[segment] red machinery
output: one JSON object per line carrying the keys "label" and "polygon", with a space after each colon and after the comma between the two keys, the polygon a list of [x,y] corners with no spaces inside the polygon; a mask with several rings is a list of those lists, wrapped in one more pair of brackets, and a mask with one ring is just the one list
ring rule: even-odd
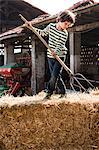
{"label": "red machinery", "polygon": [[[31,84],[30,80],[31,78],[31,62],[30,57],[22,57],[17,59],[18,61],[18,63],[13,63],[6,65],[0,67],[0,75],[3,79],[4,77],[5,84],[5,85],[1,85],[0,84],[1,89],[3,89],[1,96],[3,95],[10,94],[8,95],[18,96],[22,96],[28,91],[28,87],[30,90]],[[4,90],[6,89],[1,87],[3,86],[4,88],[5,86],[6,84],[6,86],[8,90]],[[31,92],[30,93],[31,95]]]}

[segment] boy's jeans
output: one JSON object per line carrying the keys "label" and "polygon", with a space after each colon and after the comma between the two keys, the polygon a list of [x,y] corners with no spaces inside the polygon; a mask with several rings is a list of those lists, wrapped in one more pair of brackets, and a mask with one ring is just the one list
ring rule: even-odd
{"label": "boy's jeans", "polygon": [[[56,59],[52,58],[48,58],[48,62],[51,76],[50,80],[49,80],[47,88],[48,92],[48,93],[53,94],[53,92],[55,89],[56,81],[59,76],[61,68],[61,65]],[[59,88],[61,92],[61,94],[65,94],[65,89],[61,81],[61,80],[58,79],[58,81],[57,85]]]}

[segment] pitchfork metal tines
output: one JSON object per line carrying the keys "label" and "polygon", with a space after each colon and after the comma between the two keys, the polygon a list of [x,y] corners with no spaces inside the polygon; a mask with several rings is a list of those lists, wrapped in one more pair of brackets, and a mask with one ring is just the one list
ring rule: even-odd
{"label": "pitchfork metal tines", "polygon": [[[73,73],[66,65],[59,57],[58,55],[54,55],[54,56],[59,62],[67,73],[69,74],[70,80],[70,85],[73,91],[76,91],[78,88],[80,91],[87,92],[88,94],[88,89],[87,91],[88,87],[87,89],[85,85],[84,87],[85,84],[86,85],[90,88],[93,89],[91,88],[95,88],[94,87],[88,79],[83,76],[83,75],[79,73],[73,74]],[[42,42],[51,53],[53,53],[53,51],[49,46],[45,40],[40,36],[42,35],[39,35],[39,34],[32,25],[33,24],[28,23],[30,22],[25,19],[27,18],[24,18],[21,14],[19,15],[24,22],[25,24],[24,23],[23,27],[26,27],[32,31]],[[82,84],[82,80],[84,83],[84,85]],[[86,81],[86,84],[85,83]]]}

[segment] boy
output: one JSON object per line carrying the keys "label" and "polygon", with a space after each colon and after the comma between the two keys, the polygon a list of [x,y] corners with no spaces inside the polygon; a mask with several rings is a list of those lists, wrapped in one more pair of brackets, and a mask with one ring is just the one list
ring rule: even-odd
{"label": "boy", "polygon": [[[60,73],[61,68],[61,64],[56,60],[54,56],[57,55],[64,61],[64,59],[66,56],[67,52],[67,48],[65,46],[68,36],[68,34],[67,29],[72,26],[75,22],[75,15],[71,12],[69,10],[65,10],[65,11],[60,13],[57,18],[56,21],[56,23],[50,23],[46,28],[42,30],[35,28],[39,33],[40,34],[43,36],[49,35],[48,43],[50,48],[51,48],[53,52],[51,52],[47,50],[47,55],[49,67],[50,73],[51,74],[50,79],[47,86],[47,90],[46,97],[43,99],[50,99],[51,95],[52,95],[54,90],[55,90],[55,85]],[[60,79],[58,84],[61,91],[61,97],[65,96],[65,89],[61,81]]]}

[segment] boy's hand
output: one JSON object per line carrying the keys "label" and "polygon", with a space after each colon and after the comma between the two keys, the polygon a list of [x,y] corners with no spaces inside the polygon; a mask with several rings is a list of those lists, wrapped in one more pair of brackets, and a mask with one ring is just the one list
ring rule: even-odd
{"label": "boy's hand", "polygon": [[52,49],[51,53],[54,57],[55,56],[57,55],[55,51],[53,50]]}

